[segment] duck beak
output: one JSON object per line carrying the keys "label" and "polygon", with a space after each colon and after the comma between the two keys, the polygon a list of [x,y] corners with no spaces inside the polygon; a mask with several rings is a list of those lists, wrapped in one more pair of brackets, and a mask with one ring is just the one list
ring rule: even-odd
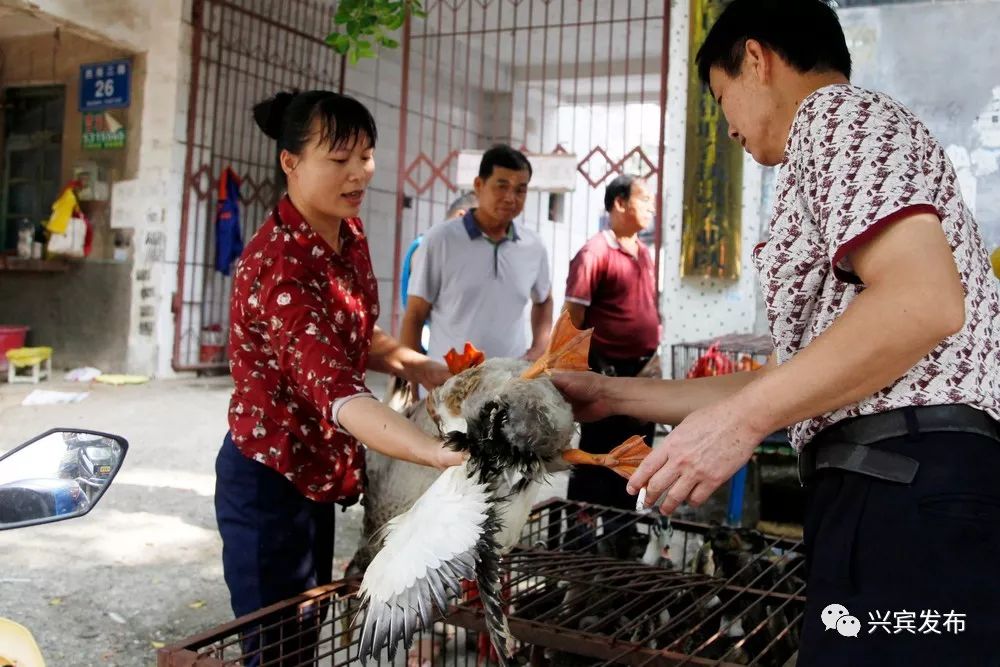
{"label": "duck beak", "polygon": [[594,465],[606,467],[627,479],[634,473],[639,465],[652,451],[641,436],[636,435],[630,438],[607,454],[593,454],[577,449],[564,450],[561,455],[563,460],[574,465]]}
{"label": "duck beak", "polygon": [[588,362],[592,329],[580,330],[575,327],[570,319],[568,312],[564,311],[555,326],[546,352],[527,370],[522,375],[522,379],[533,379],[549,373],[553,370],[582,371],[590,370]]}

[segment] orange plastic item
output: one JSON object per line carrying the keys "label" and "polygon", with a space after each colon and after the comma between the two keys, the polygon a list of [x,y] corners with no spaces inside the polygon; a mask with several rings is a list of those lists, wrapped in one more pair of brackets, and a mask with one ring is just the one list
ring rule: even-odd
{"label": "orange plastic item", "polygon": [[749,355],[745,354],[739,358],[736,371],[740,372],[749,371],[754,371],[764,366]]}

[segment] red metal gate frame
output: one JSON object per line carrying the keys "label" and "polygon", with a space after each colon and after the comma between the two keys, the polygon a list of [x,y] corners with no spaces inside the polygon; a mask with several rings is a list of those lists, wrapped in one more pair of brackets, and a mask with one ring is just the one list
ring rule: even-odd
{"label": "red metal gate frame", "polygon": [[[217,308],[218,304],[209,305],[208,300],[186,302],[185,289],[190,289],[186,272],[199,258],[190,257],[189,237],[193,225],[201,225],[204,211],[192,215],[192,192],[198,183],[203,182],[208,168],[209,192],[213,192],[217,176],[211,173],[210,165],[195,165],[196,150],[204,151],[205,147],[197,144],[197,131],[199,114],[210,101],[202,98],[203,76],[207,71],[209,57],[205,55],[206,25],[206,8],[210,6],[219,9],[238,13],[249,21],[258,22],[283,31],[303,43],[323,42],[320,38],[297,29],[291,22],[281,22],[240,5],[238,0],[193,0],[191,16],[192,32],[191,75],[189,85],[189,104],[187,112],[187,144],[185,154],[177,286],[172,299],[172,308],[174,315],[173,368],[178,371],[224,370],[227,366],[227,362],[193,363],[182,349],[186,332],[185,327],[190,325],[187,309],[200,308],[203,315],[209,307]],[[397,332],[400,318],[399,286],[401,277],[401,258],[404,233],[404,212],[408,175],[408,145],[413,133],[407,122],[412,100],[410,94],[410,76],[419,70],[423,63],[414,64],[412,54],[414,39],[412,20],[406,20],[401,41],[402,57],[402,86],[399,116],[399,138],[395,202],[394,240],[392,276],[393,282],[391,316],[391,328]],[[667,99],[667,72],[669,64],[670,0],[663,0],[660,67],[659,116],[659,143],[655,168],[643,154],[642,159],[655,171],[657,187],[655,241],[655,266],[658,292],[660,279],[663,218],[663,194],[666,127],[665,122]],[[637,149],[626,150],[626,155],[619,163],[609,158],[606,151],[597,145],[577,166],[590,186],[596,188],[612,173],[621,172],[623,164]],[[602,152],[610,168],[595,184],[584,167],[595,150]],[[457,189],[444,172],[456,152],[454,146],[441,165],[431,164],[432,175],[430,183],[439,178],[451,191]],[[547,9],[545,25],[532,25],[530,18],[527,25],[516,26],[516,8],[523,0],[514,0],[515,30],[540,28],[545,30],[574,28],[574,23],[549,23]],[[340,57],[337,87],[340,91],[344,89],[346,58]],[[211,221],[206,217],[204,224],[204,234],[211,234]],[[574,65],[573,77],[579,78],[579,53]],[[598,21],[595,7],[594,20],[586,25],[622,20]],[[221,156],[215,151],[208,155],[209,162]],[[478,5],[484,12],[489,2],[479,1]],[[216,288],[210,296],[219,299],[225,299],[224,295],[215,294]],[[558,77],[562,78],[562,61],[560,56]],[[212,149],[218,145],[219,137],[213,137]],[[647,15],[643,19],[643,26],[649,19],[647,5]],[[557,146],[555,152],[565,151],[561,146]],[[199,190],[199,200],[206,196]],[[628,51],[625,74],[628,74]],[[477,31],[471,31],[471,13],[469,35]],[[216,63],[214,67],[222,67],[221,63]],[[254,196],[259,197],[261,187]],[[630,15],[625,21],[633,21]],[[562,36],[560,31],[560,54]],[[546,63],[547,54],[541,62]],[[220,91],[215,91],[216,99]]]}
{"label": "red metal gate frame", "polygon": [[197,365],[185,364],[181,361],[181,343],[184,320],[183,315],[183,301],[187,253],[187,243],[190,209],[190,197],[193,175],[194,135],[197,116],[198,89],[200,84],[201,58],[203,34],[203,17],[205,0],[192,0],[192,45],[187,124],[187,142],[185,159],[177,279],[177,287],[172,300],[172,310],[174,317],[174,339],[172,359],[172,365],[175,371],[199,370]]}
{"label": "red metal gate frame", "polygon": [[[192,43],[186,136],[187,140],[185,155],[177,281],[176,289],[171,301],[174,318],[174,335],[172,359],[172,366],[175,371],[203,371],[228,369],[228,362],[192,363],[183,359],[182,342],[186,321],[185,304],[186,271],[195,259],[189,256],[188,237],[192,225],[199,222],[191,220],[192,191],[197,181],[201,179],[206,165],[194,165],[194,157],[196,148],[198,113],[205,110],[202,105],[209,101],[201,98],[202,70],[207,64],[203,52],[205,37],[205,9],[209,4],[221,9],[239,14],[248,20],[275,28],[301,41],[293,46],[286,44],[286,51],[300,49],[302,43],[324,43],[321,38],[298,29],[290,22],[281,22],[238,4],[232,0],[193,0],[191,9]],[[343,92],[346,70],[346,58],[339,55],[339,74],[337,86],[339,92]],[[218,176],[209,172],[210,185],[209,192],[214,192]],[[258,197],[263,187],[261,183],[251,199]],[[205,224],[205,234],[211,234],[211,224]],[[222,67],[221,63],[216,63],[214,67]],[[217,104],[219,91],[215,92]],[[331,48],[330,57],[335,57]]]}

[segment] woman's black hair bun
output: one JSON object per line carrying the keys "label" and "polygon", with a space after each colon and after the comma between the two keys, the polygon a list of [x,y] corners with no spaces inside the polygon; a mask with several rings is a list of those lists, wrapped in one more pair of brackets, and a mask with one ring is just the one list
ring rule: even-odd
{"label": "woman's black hair bun", "polygon": [[295,97],[293,92],[279,92],[272,97],[256,104],[253,108],[253,116],[259,128],[271,139],[278,140],[282,133],[284,116],[289,106]]}

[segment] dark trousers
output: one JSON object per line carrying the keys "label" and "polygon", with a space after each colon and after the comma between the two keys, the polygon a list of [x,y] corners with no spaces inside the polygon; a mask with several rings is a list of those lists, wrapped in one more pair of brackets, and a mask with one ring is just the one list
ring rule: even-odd
{"label": "dark trousers", "polygon": [[[635,510],[636,498],[627,493],[625,479],[611,470],[596,466],[577,466],[571,470],[567,494],[569,499],[630,510]],[[624,416],[612,416],[596,422],[581,424],[580,449],[590,453],[607,453],[633,435],[641,435],[648,444],[652,445],[655,432],[655,424]],[[634,377],[647,363],[649,357],[627,360],[608,360],[592,352],[589,361],[591,368],[603,374],[624,377]],[[615,546],[616,556],[625,557],[635,533],[634,529],[620,526],[614,519],[604,519],[604,535],[615,534],[611,539]],[[583,548],[583,540],[578,540]]]}
{"label": "dark trousers", "polygon": [[[920,462],[913,484],[898,484],[839,470],[820,471],[811,485],[804,531],[809,569],[806,604],[798,667],[837,666],[1000,666],[1000,458],[1000,441],[968,433],[932,433],[886,440],[873,446],[905,454]],[[826,629],[821,616],[830,604],[843,605],[860,623],[857,637],[844,636],[836,629]]]}
{"label": "dark trousers", "polygon": [[[223,568],[234,614],[240,617],[299,594],[311,588],[331,582],[334,541],[335,504],[309,501],[280,473],[241,454],[228,433],[216,461],[217,479],[215,497],[216,516],[223,545]],[[326,609],[306,608],[262,619],[259,624],[242,630],[244,663],[249,667],[260,665],[298,665],[311,659]]]}

